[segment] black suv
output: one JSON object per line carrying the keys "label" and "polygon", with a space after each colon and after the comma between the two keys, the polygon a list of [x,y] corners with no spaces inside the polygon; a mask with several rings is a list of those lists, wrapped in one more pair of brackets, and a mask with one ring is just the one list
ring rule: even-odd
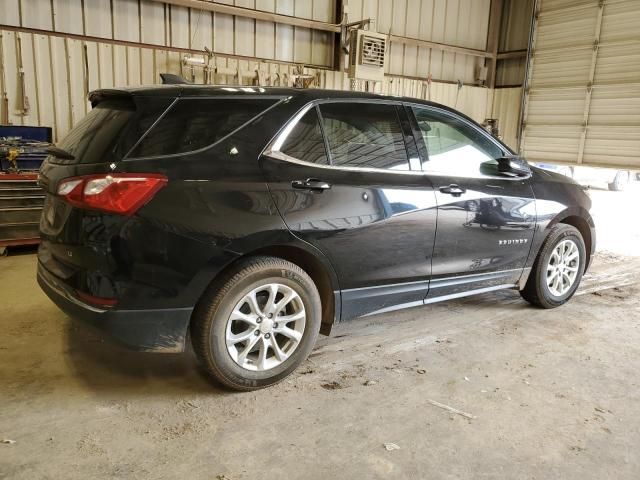
{"label": "black suv", "polygon": [[532,167],[469,118],[444,106],[419,100],[350,92],[272,88],[167,85],[162,87],[94,91],[89,97],[94,108],[51,153],[41,170],[40,183],[48,194],[41,222],[38,282],[51,299],[68,314],[88,322],[130,346],[153,352],[182,352],[189,332],[196,355],[210,374],[225,385],[242,391],[267,386],[285,378],[308,356],[319,332],[328,334],[334,322],[500,289],[517,289],[528,302],[547,308],[560,306],[574,294],[594,250],[595,235],[588,196],[569,178]]}

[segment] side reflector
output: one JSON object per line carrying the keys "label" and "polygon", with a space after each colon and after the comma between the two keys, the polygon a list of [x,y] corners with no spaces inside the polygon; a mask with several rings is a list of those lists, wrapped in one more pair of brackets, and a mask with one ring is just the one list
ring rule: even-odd
{"label": "side reflector", "polygon": [[106,298],[98,297],[76,290],[76,294],[78,298],[87,303],[92,305],[106,307],[112,307],[117,304],[117,300],[112,298]]}
{"label": "side reflector", "polygon": [[147,202],[163,187],[167,184],[167,179],[164,175],[152,174],[104,174],[70,178],[62,181],[58,187],[57,194],[76,207],[96,210],[123,215],[132,215]]}

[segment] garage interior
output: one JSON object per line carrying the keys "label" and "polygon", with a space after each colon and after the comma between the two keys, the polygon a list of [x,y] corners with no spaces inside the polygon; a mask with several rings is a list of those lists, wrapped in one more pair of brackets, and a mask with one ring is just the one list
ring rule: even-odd
{"label": "garage interior", "polygon": [[[640,199],[640,3],[636,0],[393,0],[3,0],[0,4],[0,305],[0,478],[215,478],[231,480],[254,478],[640,478],[640,220],[636,209]],[[181,354],[152,355],[125,350],[67,317],[40,290],[36,281],[38,226],[43,201],[36,182],[42,143],[58,143],[91,109],[87,93],[100,88],[161,84],[161,74],[175,74],[189,82],[251,88],[278,86],[362,91],[425,99],[455,108],[483,125],[529,162],[570,175],[588,187],[597,234],[596,255],[573,301],[555,310],[531,308],[515,291],[504,291],[363,318],[335,325],[329,337],[321,337],[309,359],[291,377],[272,387],[251,393],[231,393],[217,386],[199,371],[192,350]],[[369,32],[384,43],[383,62],[370,71],[356,71],[350,39]],[[17,207],[6,198],[22,197]]]}

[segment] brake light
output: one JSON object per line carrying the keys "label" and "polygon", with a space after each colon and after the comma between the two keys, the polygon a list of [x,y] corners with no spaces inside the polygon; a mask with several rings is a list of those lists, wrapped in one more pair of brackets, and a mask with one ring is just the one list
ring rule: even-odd
{"label": "brake light", "polygon": [[94,175],[70,178],[62,181],[57,188],[58,195],[74,206],[81,208],[93,209],[113,213],[125,215],[132,215],[152,198],[167,182],[167,177],[157,174],[116,173],[112,174]]}

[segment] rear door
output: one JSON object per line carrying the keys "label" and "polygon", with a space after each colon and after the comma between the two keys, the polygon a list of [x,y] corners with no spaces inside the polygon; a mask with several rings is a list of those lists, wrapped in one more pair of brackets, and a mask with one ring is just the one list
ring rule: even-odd
{"label": "rear door", "polygon": [[[416,148],[404,109],[397,104],[389,102],[332,101],[308,106],[296,115],[263,158],[262,165],[277,207],[291,231],[297,236],[315,246],[329,258],[337,273],[342,291],[342,318],[346,319],[368,313],[388,310],[400,305],[423,304],[431,271],[431,257],[435,235],[436,210],[434,190],[428,180],[420,171]],[[410,157],[414,161],[415,171],[410,168]]]}
{"label": "rear door", "polygon": [[518,282],[528,254],[536,223],[536,206],[529,178],[506,176],[498,170],[498,159],[509,154],[483,130],[467,120],[448,111],[433,107],[411,106],[407,112],[413,116],[412,121],[423,160],[423,169],[433,184],[438,206],[438,219],[432,266],[432,277],[427,302],[464,295],[474,291],[512,286]]}

